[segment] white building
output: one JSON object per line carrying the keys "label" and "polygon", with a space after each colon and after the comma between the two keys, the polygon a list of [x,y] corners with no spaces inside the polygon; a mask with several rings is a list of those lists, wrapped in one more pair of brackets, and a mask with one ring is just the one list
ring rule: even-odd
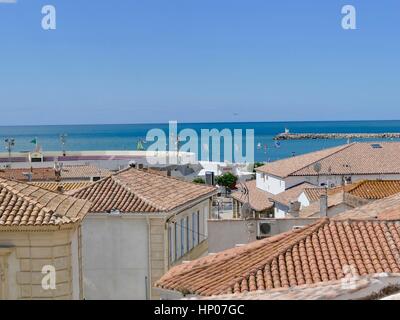
{"label": "white building", "polygon": [[[301,200],[303,206],[306,206],[308,201],[301,192],[297,194],[297,198],[293,199],[289,197],[298,192],[288,192],[292,189],[299,189],[302,184],[307,183],[316,187],[325,186],[330,188],[353,182],[365,180],[400,180],[400,142],[383,142],[379,143],[353,143],[340,146],[268,163],[256,169],[256,188],[265,192],[268,198],[273,201],[276,195],[281,201],[285,191],[288,196],[288,201]],[[281,217],[287,212],[288,206],[275,206],[275,214]]]}
{"label": "white building", "polygon": [[175,179],[154,171],[129,168],[97,182],[86,188],[74,192],[74,196],[92,202],[92,207],[83,224],[82,230],[84,293],[85,299],[155,299],[159,297],[152,289],[153,285],[169,268],[186,260],[191,260],[206,254],[208,249],[207,234],[207,220],[211,211],[212,196],[217,192],[214,187],[196,184]]}

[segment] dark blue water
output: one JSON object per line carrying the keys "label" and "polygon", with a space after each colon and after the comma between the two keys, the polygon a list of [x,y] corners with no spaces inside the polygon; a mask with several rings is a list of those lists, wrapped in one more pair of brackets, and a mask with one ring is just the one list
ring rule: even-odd
{"label": "dark blue water", "polygon": [[[255,161],[271,161],[291,156],[293,154],[301,154],[346,143],[346,140],[317,140],[283,141],[278,149],[272,139],[277,134],[283,132],[286,127],[292,132],[305,133],[368,133],[391,132],[400,132],[400,121],[336,121],[334,122],[282,122],[238,123],[197,123],[193,124],[187,123],[178,125],[178,129],[189,128],[193,129],[200,134],[200,129],[210,129],[214,128],[221,130],[225,128],[232,129],[255,129]],[[36,136],[44,151],[57,151],[62,149],[59,138],[59,134],[68,134],[66,148],[71,151],[84,150],[136,150],[137,140],[144,140],[148,131],[153,128],[160,128],[168,134],[168,124],[132,124],[130,125],[68,125],[46,126],[20,126],[0,127],[0,137],[2,142],[6,137],[14,137],[16,142],[14,151],[24,151],[31,150],[35,147],[30,141]],[[261,149],[256,148],[258,143],[262,145]]]}

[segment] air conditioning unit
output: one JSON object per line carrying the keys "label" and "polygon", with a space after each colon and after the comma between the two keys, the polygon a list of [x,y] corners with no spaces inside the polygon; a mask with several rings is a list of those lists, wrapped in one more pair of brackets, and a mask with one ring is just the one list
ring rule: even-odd
{"label": "air conditioning unit", "polygon": [[269,221],[269,222],[264,221],[260,220],[262,221],[258,221],[257,226],[257,238],[269,237],[270,236],[273,234],[272,231],[274,223]]}

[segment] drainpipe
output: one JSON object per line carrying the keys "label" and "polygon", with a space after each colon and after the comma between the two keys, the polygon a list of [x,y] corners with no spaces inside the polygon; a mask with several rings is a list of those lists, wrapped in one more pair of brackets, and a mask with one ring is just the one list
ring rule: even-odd
{"label": "drainpipe", "polygon": [[147,215],[146,219],[148,232],[148,275],[146,278],[146,300],[150,300],[151,298],[151,274],[151,226],[149,217]]}

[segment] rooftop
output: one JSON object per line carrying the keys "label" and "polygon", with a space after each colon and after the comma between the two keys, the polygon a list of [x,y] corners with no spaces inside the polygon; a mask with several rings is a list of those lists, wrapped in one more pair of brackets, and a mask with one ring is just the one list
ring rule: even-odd
{"label": "rooftop", "polygon": [[[357,142],[306,154],[277,161],[265,164],[255,170],[284,178],[290,176],[314,176],[318,174],[322,175],[338,175],[361,174],[396,174],[400,173],[400,142],[361,143]],[[313,168],[316,163],[321,164],[321,170],[317,173]],[[373,146],[378,144],[379,147]]]}
{"label": "rooftop", "polygon": [[137,213],[168,212],[195,200],[208,196],[214,195],[217,191],[215,187],[197,184],[180,180],[166,176],[156,171],[150,171],[128,168],[96,182],[85,188],[69,193],[79,198],[91,201],[93,205],[90,212],[109,212],[113,210],[118,210],[121,212]]}
{"label": "rooftop", "polygon": [[400,220],[400,195],[399,193],[392,196],[383,199],[377,200],[363,206],[350,210],[344,212],[334,217],[338,220],[351,219],[370,219],[393,220]]}
{"label": "rooftop", "polygon": [[21,182],[0,179],[0,230],[7,227],[26,227],[49,226],[57,226],[65,224],[75,223],[83,218],[89,210],[91,204],[87,201],[45,190],[35,186]]}
{"label": "rooftop", "polygon": [[[287,288],[282,288],[267,290],[261,290],[236,294],[219,295],[208,297],[200,297],[201,300],[293,300],[359,300],[380,299],[385,296],[384,300],[393,297],[391,294],[400,291],[400,274],[377,273],[377,274],[362,276],[351,276],[341,279],[309,285],[305,285]],[[191,299],[199,299],[197,298],[188,298]]]}
{"label": "rooftop", "polygon": [[45,181],[42,181],[38,182],[30,182],[29,184],[45,189],[50,191],[59,192],[61,191],[64,192],[81,189],[89,186],[93,183],[91,182],[86,181],[72,182],[65,182]]}
{"label": "rooftop", "polygon": [[307,182],[302,182],[304,183],[299,184],[288,189],[276,195],[274,195],[270,198],[275,202],[278,202],[287,206],[289,206],[291,201],[297,201],[302,192],[306,189],[315,186]]}
{"label": "rooftop", "polygon": [[[56,181],[56,176],[55,169],[51,167],[43,167],[41,168],[18,168],[0,169],[0,178],[22,181],[29,181],[28,175],[31,175],[31,181]],[[98,177],[102,178],[110,175],[111,171],[107,169],[100,168],[93,165],[64,165],[61,172],[61,179],[83,179],[87,178]]]}
{"label": "rooftop", "polygon": [[260,189],[256,187],[256,180],[251,180],[244,183],[248,190],[248,198],[240,191],[235,191],[231,193],[232,198],[242,203],[244,203],[248,201],[252,209],[259,212],[266,210],[273,207],[273,203],[269,199],[273,197],[273,194],[267,192]]}
{"label": "rooftop", "polygon": [[369,221],[348,220],[344,221],[321,219],[316,222],[301,229],[292,231],[234,248],[187,263],[173,267],[156,283],[157,287],[181,292],[187,294],[193,294],[207,296],[225,294],[235,294],[280,288],[285,288],[315,284],[343,279],[350,269],[353,275],[363,276],[382,272],[393,273],[400,273],[400,221],[375,220]]}
{"label": "rooftop", "polygon": [[[335,187],[328,190],[328,195],[333,195],[333,194],[345,191],[346,193],[366,199],[371,200],[375,200],[384,198],[395,194],[400,192],[400,180],[364,180],[359,182],[351,184],[346,185],[343,187]],[[311,202],[319,200],[320,196],[325,193],[325,188],[317,187],[310,188],[306,188],[304,191],[307,197]]]}

